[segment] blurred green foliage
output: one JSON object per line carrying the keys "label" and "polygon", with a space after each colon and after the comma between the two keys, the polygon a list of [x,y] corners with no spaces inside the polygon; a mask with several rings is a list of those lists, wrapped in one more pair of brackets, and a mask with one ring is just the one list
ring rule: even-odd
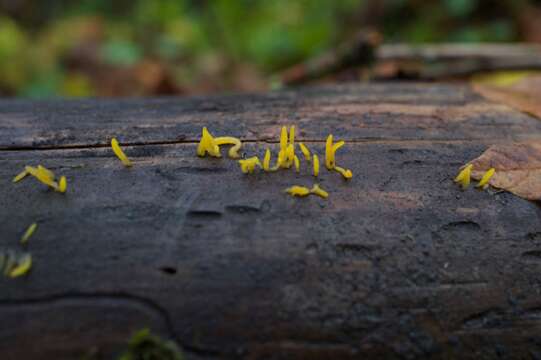
{"label": "blurred green foliage", "polygon": [[255,88],[268,81],[270,75],[288,66],[320,53],[346,39],[357,31],[366,27],[379,29],[387,42],[492,41],[520,41],[519,21],[522,10],[537,3],[533,0],[443,0],[433,1],[411,0],[118,0],[55,0],[6,0],[0,4],[0,94],[36,97],[50,96],[147,95],[165,93],[188,93],[235,89]]}

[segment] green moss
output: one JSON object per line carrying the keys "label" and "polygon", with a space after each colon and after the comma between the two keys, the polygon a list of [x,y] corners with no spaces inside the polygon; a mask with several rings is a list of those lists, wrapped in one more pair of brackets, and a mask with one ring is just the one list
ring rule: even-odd
{"label": "green moss", "polygon": [[127,351],[118,358],[118,360],[183,360],[184,358],[180,349],[173,341],[164,340],[156,336],[151,334],[149,329],[145,328],[145,329],[140,330],[133,335],[129,342]]}

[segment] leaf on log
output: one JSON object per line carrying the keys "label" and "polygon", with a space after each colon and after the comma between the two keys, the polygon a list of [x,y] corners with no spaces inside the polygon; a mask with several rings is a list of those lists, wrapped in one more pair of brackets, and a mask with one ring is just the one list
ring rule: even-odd
{"label": "leaf on log", "polygon": [[497,169],[494,175],[490,180],[489,184],[497,188],[501,188],[521,197],[530,200],[541,200],[541,142],[529,142],[527,143],[514,143],[503,145],[493,145],[480,156],[471,162],[473,165],[472,178],[480,180],[485,172],[491,168]]}
{"label": "leaf on log", "polygon": [[511,75],[505,76],[502,82],[502,76],[500,75],[490,77],[488,80],[474,81],[473,86],[474,91],[493,101],[505,104],[516,109],[533,115],[541,119],[541,75],[537,73],[514,77]]}

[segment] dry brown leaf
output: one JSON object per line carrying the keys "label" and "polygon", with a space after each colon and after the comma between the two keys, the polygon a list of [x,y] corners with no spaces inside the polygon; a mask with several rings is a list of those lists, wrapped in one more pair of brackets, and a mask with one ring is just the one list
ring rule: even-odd
{"label": "dry brown leaf", "polygon": [[511,84],[501,85],[488,84],[483,82],[473,82],[473,90],[490,100],[508,105],[520,111],[529,113],[541,119],[541,75],[536,74],[534,75],[525,76]]}
{"label": "dry brown leaf", "polygon": [[526,143],[514,143],[503,145],[493,145],[480,156],[474,160],[470,162],[473,166],[471,177],[479,181],[485,172],[492,167],[496,169],[494,176],[490,179],[489,184],[497,188],[503,189],[529,200],[541,200],[541,142],[530,142]]}

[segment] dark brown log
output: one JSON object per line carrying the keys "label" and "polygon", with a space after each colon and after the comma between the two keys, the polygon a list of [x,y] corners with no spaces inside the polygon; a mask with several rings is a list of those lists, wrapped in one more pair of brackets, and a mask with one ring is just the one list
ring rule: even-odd
{"label": "dark brown log", "polygon": [[[508,108],[482,99],[466,87],[452,86],[391,84],[385,85],[328,87],[254,95],[177,99],[52,102],[6,101],[0,102],[0,248],[17,250],[20,234],[35,220],[40,226],[27,245],[35,260],[30,275],[17,279],[0,278],[0,353],[3,359],[76,359],[92,351],[105,360],[115,357],[135,330],[145,327],[180,343],[188,359],[229,359],[490,358],[532,358],[541,354],[540,316],[541,302],[541,207],[505,192],[461,190],[451,182],[459,166],[481,154],[489,145],[514,139],[541,139],[541,121]],[[353,170],[354,176],[348,183],[337,174],[322,170],[320,185],[330,193],[329,199],[291,198],[282,191],[293,184],[311,186],[315,181],[304,161],[300,175],[286,170],[270,174],[242,175],[235,161],[195,157],[196,140],[203,125],[218,135],[234,135],[247,140],[243,152],[260,155],[276,141],[281,124],[294,124],[300,127],[299,138],[322,156],[325,136],[331,132],[348,142],[338,154],[338,163]],[[10,179],[26,165],[38,163],[68,177],[68,192],[64,195],[49,191],[30,178],[13,185]],[[112,136],[119,136],[135,166],[124,169],[106,144]]]}

